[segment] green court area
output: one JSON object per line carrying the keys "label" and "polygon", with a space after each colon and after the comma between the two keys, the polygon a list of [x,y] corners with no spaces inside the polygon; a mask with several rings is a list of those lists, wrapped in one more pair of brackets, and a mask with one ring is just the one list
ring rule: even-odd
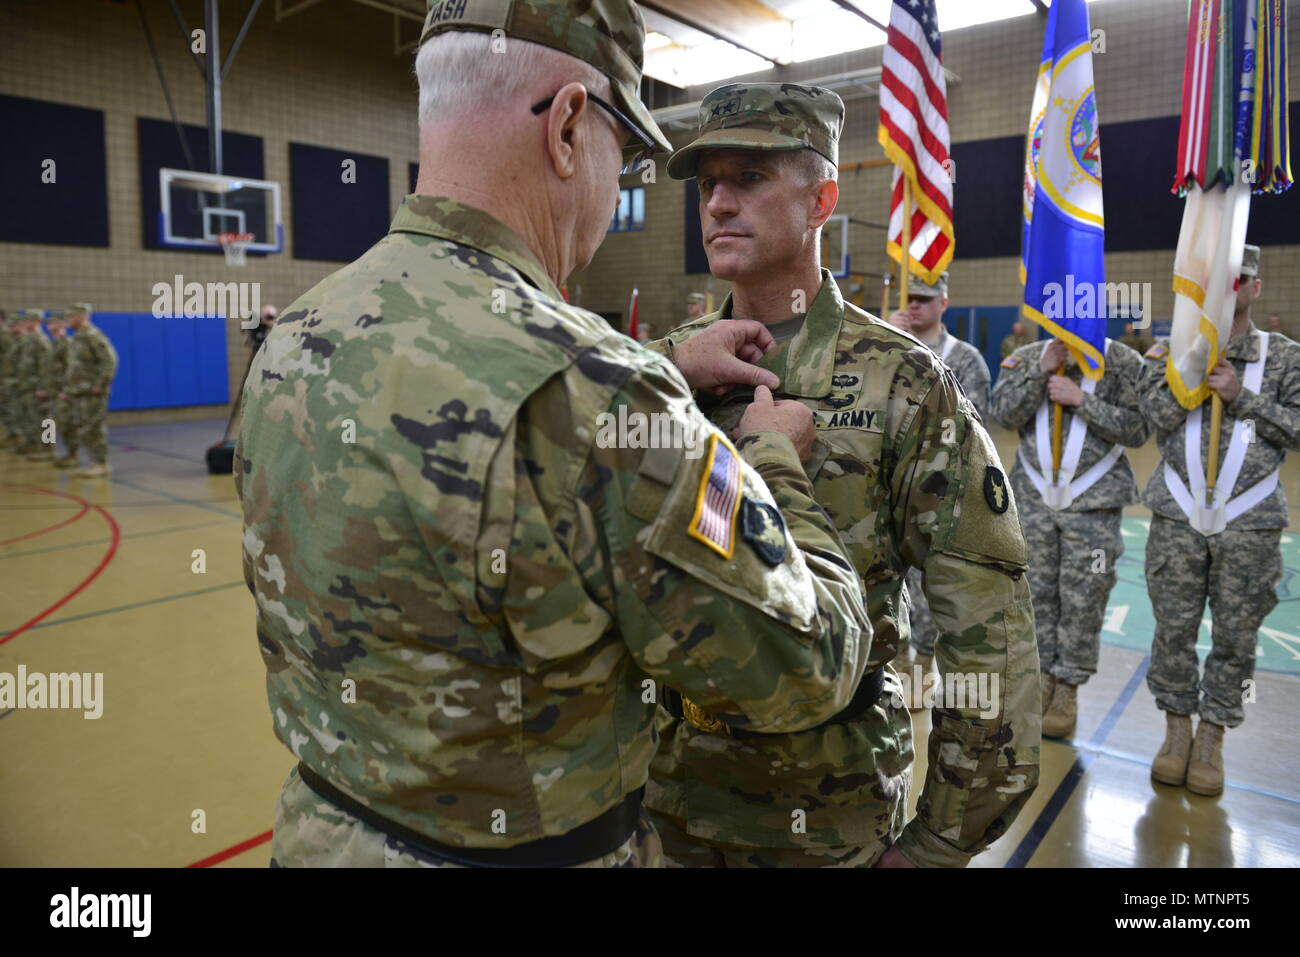
{"label": "green court area", "polygon": [[[1125,552],[1118,562],[1118,581],[1111,594],[1102,631],[1102,643],[1145,652],[1150,650],[1155,624],[1144,573],[1145,553],[1149,519],[1125,517],[1122,524]],[[1300,673],[1300,535],[1286,531],[1281,539],[1284,567],[1283,579],[1278,586],[1279,603],[1261,626],[1257,655],[1257,669],[1263,671]],[[1197,648],[1202,661],[1210,649],[1211,617],[1207,602]]]}

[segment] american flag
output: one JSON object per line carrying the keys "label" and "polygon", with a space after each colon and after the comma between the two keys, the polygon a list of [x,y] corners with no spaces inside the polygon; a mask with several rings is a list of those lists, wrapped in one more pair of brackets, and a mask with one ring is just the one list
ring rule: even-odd
{"label": "american flag", "polygon": [[910,271],[930,284],[938,281],[939,274],[950,264],[954,250],[953,215],[953,178],[949,158],[949,132],[945,84],[935,0],[894,0],[882,65],[878,140],[895,167],[891,198],[887,250],[892,259],[901,263],[903,175],[910,181],[913,208],[911,214]]}
{"label": "american flag", "polygon": [[713,451],[709,471],[704,475],[695,517],[688,529],[688,534],[703,542],[725,557],[731,558],[735,517],[739,505],[741,485],[739,463],[729,444],[716,434],[712,437]]}

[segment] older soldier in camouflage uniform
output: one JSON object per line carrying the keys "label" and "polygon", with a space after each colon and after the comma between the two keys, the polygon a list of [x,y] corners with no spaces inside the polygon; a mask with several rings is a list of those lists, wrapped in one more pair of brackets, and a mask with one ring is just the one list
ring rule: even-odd
{"label": "older soldier in camouflage uniform", "polygon": [[[950,371],[916,340],[844,301],[830,272],[818,269],[819,229],[835,207],[837,147],[844,105],[830,90],[786,84],[732,84],[709,93],[700,107],[701,135],[669,160],[670,176],[697,178],[705,248],[713,274],[734,284],[720,310],[669,334],[669,341],[684,345],[741,317],[765,322],[781,345],[760,362],[782,378],[781,393],[814,408],[820,437],[808,467],[816,498],[841,531],[863,584],[875,633],[868,674],[850,706],[819,727],[794,734],[739,734],[712,720],[703,702],[668,698],[648,799],[671,861],[684,866],[780,866],[963,865],[1009,827],[1038,781],[1038,672],[1023,541],[996,451]],[[916,818],[904,827],[913,756],[910,720],[890,661],[899,649],[904,574],[909,565],[921,567],[941,634],[938,649],[944,674],[997,675],[1000,701],[981,716],[973,701],[940,701],[933,713],[929,771]],[[738,392],[720,399],[701,398],[702,406],[718,426],[732,429],[745,411],[745,397]]]}
{"label": "older soldier in camouflage uniform", "polygon": [[[942,322],[942,316],[949,304],[948,274],[945,270],[936,284],[927,284],[914,275],[909,280],[908,304],[890,317],[890,324],[916,336],[950,368],[981,417],[987,415],[991,376],[984,358],[976,347],[950,334]],[[901,660],[904,680],[910,675],[914,664],[920,666],[922,676],[930,673],[938,630],[924,593],[921,569],[914,567],[908,571],[906,582],[909,601],[910,643],[907,656]]]}
{"label": "older soldier in camouflage uniform", "polygon": [[[1152,431],[1140,408],[1144,376],[1142,356],[1119,342],[1107,340],[1103,375],[1098,382],[1087,378],[1060,339],[1025,345],[1003,360],[991,402],[991,416],[1003,426],[1019,432],[1019,448],[1011,478],[1029,551],[1030,576],[1043,688],[1043,736],[1070,738],[1077,724],[1077,689],[1097,671],[1102,626],[1109,595],[1117,579],[1116,563],[1123,552],[1122,507],[1138,502],[1138,488],[1124,449],[1143,445]],[[1053,402],[1063,406],[1061,471],[1053,479],[1050,431]],[[1055,374],[1064,363],[1065,374]]]}
{"label": "older soldier in camouflage uniform", "polygon": [[65,458],[75,463],[81,446],[86,446],[91,462],[90,466],[76,474],[85,477],[109,477],[110,471],[107,461],[108,443],[106,422],[111,383],[118,364],[118,356],[110,341],[91,321],[92,307],[86,303],[76,303],[67,312],[69,324],[74,331],[69,357],[69,375],[65,389],[71,428],[65,434],[68,450]]}
{"label": "older soldier in camouflage uniform", "polygon": [[[1288,507],[1279,471],[1287,451],[1300,448],[1300,345],[1280,333],[1265,333],[1252,324],[1251,305],[1261,292],[1258,247],[1246,245],[1232,329],[1224,356],[1211,372],[1206,383],[1223,400],[1217,497],[1211,508],[1201,507],[1212,418],[1209,399],[1189,413],[1172,394],[1165,375],[1169,347],[1161,341],[1148,352],[1149,372],[1144,410],[1154,424],[1162,460],[1144,491],[1143,501],[1153,512],[1146,554],[1146,578],[1157,624],[1147,683],[1167,721],[1167,737],[1153,763],[1152,778],[1204,795],[1220,794],[1224,783],[1222,744],[1225,730],[1244,721],[1243,699],[1254,675],[1258,628],[1278,602],[1276,587],[1282,576],[1280,537],[1288,522]],[[1200,675],[1196,646],[1207,597],[1212,617],[1211,648]],[[1201,715],[1193,741],[1191,714]]]}
{"label": "older soldier in camouflage uniform", "polygon": [[[735,726],[774,732],[816,725],[846,705],[865,668],[871,628],[842,541],[813,501],[797,447],[810,454],[815,432],[807,409],[759,395],[734,447],[694,407],[688,387],[777,380],[732,353],[756,360],[772,341],[757,324],[675,353],[675,367],[561,298],[559,282],[589,261],[607,229],[626,152],[668,147],[637,94],[644,34],[639,12],[628,0],[497,2],[432,3],[415,67],[422,91],[420,192],[405,199],[386,239],[285,309],[256,358],[246,384],[236,475],[245,515],[244,571],[253,595],[275,732],[300,761],[282,792],[272,851],[276,865],[660,865],[660,842],[639,804],[655,745],[656,680],[678,688]],[[688,439],[647,442],[608,423],[648,419]]]}

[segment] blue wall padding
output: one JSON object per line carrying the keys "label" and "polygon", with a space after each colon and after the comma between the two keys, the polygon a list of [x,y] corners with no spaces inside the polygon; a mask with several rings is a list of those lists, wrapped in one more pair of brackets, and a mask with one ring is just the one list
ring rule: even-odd
{"label": "blue wall padding", "polygon": [[94,321],[115,346],[119,361],[110,396],[110,410],[155,408],[201,405],[224,405],[229,401],[225,319],[218,317],[159,319],[148,313],[95,313]]}

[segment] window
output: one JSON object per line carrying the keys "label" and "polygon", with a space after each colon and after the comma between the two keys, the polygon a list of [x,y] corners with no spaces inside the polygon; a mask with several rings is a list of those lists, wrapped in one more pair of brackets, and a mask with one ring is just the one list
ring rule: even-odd
{"label": "window", "polygon": [[608,232],[619,232],[641,230],[645,228],[645,193],[644,186],[621,188],[619,204],[615,211]]}

